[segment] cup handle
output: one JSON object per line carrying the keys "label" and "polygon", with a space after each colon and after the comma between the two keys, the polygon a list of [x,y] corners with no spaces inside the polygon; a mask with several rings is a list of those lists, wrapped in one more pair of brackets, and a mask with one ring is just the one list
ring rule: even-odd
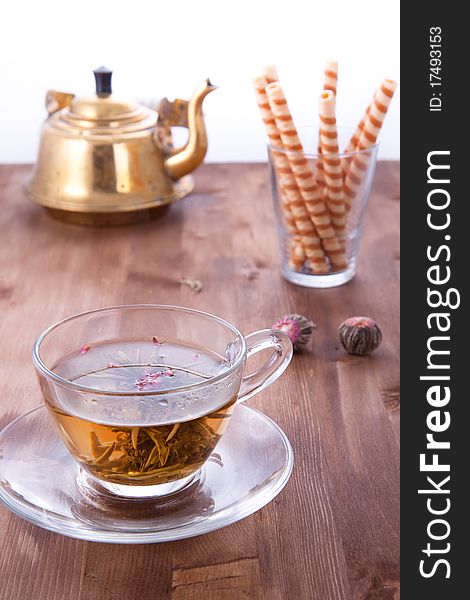
{"label": "cup handle", "polygon": [[281,331],[277,330],[266,329],[255,332],[245,337],[247,345],[247,359],[260,351],[271,348],[273,351],[268,359],[259,369],[243,377],[237,402],[242,402],[250,398],[273,383],[285,370],[290,362],[293,354],[293,347],[288,335]]}

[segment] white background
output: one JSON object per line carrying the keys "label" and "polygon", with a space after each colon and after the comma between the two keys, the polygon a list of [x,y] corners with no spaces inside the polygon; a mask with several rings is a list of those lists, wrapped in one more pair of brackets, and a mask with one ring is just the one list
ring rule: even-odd
{"label": "white background", "polygon": [[[94,89],[92,69],[103,64],[114,70],[113,88],[121,94],[143,98],[188,97],[198,82],[209,76],[221,88],[206,98],[205,111],[209,137],[208,161],[265,161],[264,133],[251,88],[251,80],[266,63],[276,63],[291,110],[298,125],[317,122],[317,99],[322,87],[323,68],[325,60],[338,60],[340,65],[337,114],[339,123],[355,126],[377,86],[383,78],[399,79],[399,1],[378,2],[374,0],[293,0],[281,2],[277,0],[83,0],[71,3],[61,0],[16,0],[3,7],[0,27],[0,162],[32,162],[35,158],[41,121],[45,118],[44,95],[48,88],[87,94]],[[399,158],[399,89],[381,134],[381,158]]]}

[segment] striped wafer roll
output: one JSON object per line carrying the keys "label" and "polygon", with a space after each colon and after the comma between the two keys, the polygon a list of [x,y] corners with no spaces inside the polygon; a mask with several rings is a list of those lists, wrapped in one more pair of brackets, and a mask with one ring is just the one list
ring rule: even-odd
{"label": "striped wafer roll", "polygon": [[326,184],[324,173],[324,168],[323,161],[321,156],[322,152],[320,140],[318,144],[317,151],[318,157],[316,163],[316,172],[315,177],[318,185],[322,190]]}
{"label": "striped wafer roll", "polygon": [[326,184],[324,172],[324,168],[322,156],[322,150],[321,145],[320,132],[319,134],[317,153],[318,157],[316,161],[316,171],[315,175],[316,181],[321,190],[323,190]]}
{"label": "striped wafer roll", "polygon": [[346,214],[344,201],[343,180],[341,161],[339,157],[339,148],[336,124],[335,107],[335,98],[334,94],[330,89],[322,93],[320,97],[319,110],[321,125],[320,135],[325,178],[327,189],[326,203],[331,216],[331,220],[337,234],[342,235],[344,234],[346,223]]}
{"label": "striped wafer roll", "polygon": [[289,187],[288,192],[290,199],[290,205],[300,233],[303,246],[309,263],[313,272],[317,274],[322,274],[330,271],[325,255],[329,258],[333,270],[340,270],[347,267],[347,262],[343,247],[337,238],[321,239],[318,236],[307,212],[302,198],[298,190],[295,189],[295,180]]}
{"label": "striped wafer roll", "polygon": [[[281,182],[279,185],[281,198],[285,224],[288,232],[294,235],[298,234],[298,230],[296,225],[295,220],[290,207],[290,202],[288,198],[286,193],[282,187]],[[278,177],[279,180],[279,174]]]}
{"label": "striped wafer roll", "polygon": [[282,156],[277,157],[277,169],[280,186],[286,198],[304,249],[309,265],[315,274],[327,273],[329,269],[325,257],[325,253],[321,245],[321,242],[305,206],[301,195],[297,186],[295,178],[290,168],[290,164],[285,154]]}
{"label": "striped wafer roll", "polygon": [[275,65],[266,65],[263,70],[262,75],[267,81],[269,83],[275,82],[279,81],[279,77]]}
{"label": "striped wafer roll", "polygon": [[290,251],[289,265],[292,270],[301,271],[307,259],[304,248],[301,241],[300,236],[297,236],[292,239],[292,243]]}
{"label": "striped wafer roll", "polygon": [[329,90],[333,92],[334,96],[336,96],[337,92],[338,67],[338,63],[335,61],[330,61],[325,64],[324,79],[324,83],[323,90]]}
{"label": "striped wafer roll", "polygon": [[[370,148],[375,145],[376,141],[397,86],[396,82],[386,79],[376,93],[370,106],[357,147],[358,150],[364,150]],[[364,175],[367,170],[369,159],[369,153],[355,154],[349,168],[345,181],[344,188],[346,204],[350,206],[362,182]]]}
{"label": "striped wafer roll", "polygon": [[[370,103],[367,108],[359,123],[348,144],[345,149],[345,153],[349,154],[355,150],[358,146],[361,135],[365,125],[366,120],[370,111],[371,103]],[[350,164],[352,157],[346,157],[342,159],[343,179],[346,179],[347,174]]]}
{"label": "striped wafer roll", "polygon": [[380,88],[377,91],[371,104],[359,142],[357,147],[364,149],[375,145],[378,136],[395,91],[397,87],[397,82],[385,78]]}
{"label": "striped wafer roll", "polygon": [[[330,90],[336,96],[337,91],[338,63],[335,61],[330,61],[325,64],[323,91]],[[326,184],[324,174],[324,169],[323,162],[321,158],[322,150],[320,137],[319,135],[318,152],[319,157],[316,164],[316,178],[317,182],[320,186],[324,186]]]}
{"label": "striped wafer roll", "polygon": [[320,239],[317,235],[313,225],[311,222],[300,195],[298,192],[292,190],[289,192],[292,210],[299,233],[300,239],[308,264],[314,273],[319,274],[328,273],[329,267],[325,257],[325,253],[322,247]]}
{"label": "striped wafer roll", "polygon": [[[295,234],[299,234],[303,249],[314,273],[328,273],[328,266],[326,262],[324,252],[316,241],[318,238],[314,227],[304,206],[286,154],[281,151],[271,150],[280,188],[286,224],[289,232]],[[264,77],[256,77],[253,82],[257,101],[270,143],[280,148],[282,147],[282,140],[269,104],[265,89],[267,82]]]}
{"label": "striped wafer roll", "polygon": [[315,176],[318,186],[323,190],[326,184],[324,173],[324,167],[322,157],[322,150],[321,145],[320,134],[319,132],[319,137],[317,151],[318,157],[316,161],[316,172]]}
{"label": "striped wafer roll", "polygon": [[[306,158],[303,154],[303,150],[280,84],[276,82],[266,86],[266,92],[281,138],[284,147],[288,152],[286,153],[301,197],[310,216],[318,235],[322,240],[331,238],[339,244],[326,206],[322,199],[320,190],[316,184],[314,176]],[[339,256],[336,252],[330,256],[327,250],[326,254],[335,268],[342,268],[346,260],[345,255]]]}
{"label": "striped wafer roll", "polygon": [[[253,84],[259,109],[260,109],[262,119],[265,125],[267,135],[270,143],[281,148],[282,144],[279,132],[275,123],[264,88],[267,86],[267,80],[263,77],[258,77],[253,80]],[[281,187],[281,195],[286,225],[289,232],[295,234],[297,231],[293,217],[289,207],[289,203]],[[272,150],[274,163],[276,168],[277,157],[284,153]]]}
{"label": "striped wafer roll", "polygon": [[278,147],[282,147],[281,137],[273,114],[269,102],[265,89],[268,84],[266,77],[257,77],[252,81],[255,92],[257,102],[270,144]]}
{"label": "striped wafer roll", "polygon": [[346,148],[344,153],[348,153],[354,151],[357,147],[359,143],[360,138],[364,129],[365,123],[368,117],[369,112],[371,107],[371,102],[367,108],[359,123]]}
{"label": "striped wafer roll", "polygon": [[323,247],[329,258],[331,262],[333,270],[342,270],[347,268],[348,264],[347,258],[344,249],[344,247],[338,239],[339,238],[323,239],[322,241]]}
{"label": "striped wafer roll", "polygon": [[281,87],[278,81],[267,85],[266,90],[267,97],[278,128],[283,146],[288,151],[287,155],[296,183],[320,238],[330,238],[335,236],[327,208],[322,200],[319,188],[316,184],[313,173],[309,164],[303,153],[303,149],[290,113]]}

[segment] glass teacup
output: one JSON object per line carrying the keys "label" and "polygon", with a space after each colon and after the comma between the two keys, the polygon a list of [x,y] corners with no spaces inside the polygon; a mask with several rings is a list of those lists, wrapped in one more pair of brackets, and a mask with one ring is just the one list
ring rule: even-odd
{"label": "glass teacup", "polygon": [[[128,497],[160,496],[178,491],[192,482],[226,430],[237,402],[244,401],[276,380],[286,368],[292,358],[292,346],[287,334],[274,330],[258,331],[245,337],[231,324],[215,316],[187,308],[159,305],[131,305],[94,310],[71,317],[52,326],[39,336],[33,350],[33,358],[44,400],[63,442],[86,476],[109,492]],[[243,375],[247,357],[263,350],[271,350],[267,361],[252,374]]]}

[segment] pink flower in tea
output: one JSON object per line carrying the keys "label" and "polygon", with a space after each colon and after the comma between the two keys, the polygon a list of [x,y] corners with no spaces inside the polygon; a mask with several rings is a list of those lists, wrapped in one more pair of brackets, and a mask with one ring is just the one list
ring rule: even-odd
{"label": "pink flower in tea", "polygon": [[197,360],[201,357],[200,356],[198,353],[195,353],[193,356],[194,359]]}
{"label": "pink flower in tea", "polygon": [[174,373],[172,369],[168,369],[164,371],[163,370],[163,375],[165,375],[169,377],[173,377],[174,375]]}
{"label": "pink flower in tea", "polygon": [[80,354],[85,354],[90,351],[91,347],[91,345],[89,344],[84,344],[80,349]]}
{"label": "pink flower in tea", "polygon": [[161,372],[156,372],[154,373],[146,373],[145,376],[140,379],[136,381],[135,385],[139,390],[143,390],[146,386],[151,385],[155,385],[160,382],[158,381],[162,374]]}
{"label": "pink flower in tea", "polygon": [[159,372],[155,373],[150,373],[146,374],[146,380],[150,383],[154,383],[161,377],[161,373]]}

